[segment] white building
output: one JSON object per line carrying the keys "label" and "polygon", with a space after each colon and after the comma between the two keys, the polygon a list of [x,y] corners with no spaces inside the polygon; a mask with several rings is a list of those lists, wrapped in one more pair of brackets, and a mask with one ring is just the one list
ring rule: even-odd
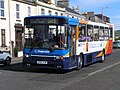
{"label": "white building", "polygon": [[36,15],[37,11],[36,13],[36,7],[35,3],[29,2],[27,2],[23,0],[0,0],[0,6],[1,4],[0,9],[0,38],[1,36],[0,43],[1,49],[4,50],[11,51],[11,55],[13,51],[13,49],[15,46],[18,47],[19,51],[23,50],[22,49],[22,30],[24,29],[23,26],[24,17],[31,15]]}
{"label": "white building", "polygon": [[[13,57],[13,52],[15,47],[17,47],[19,51],[22,51],[23,46],[22,43],[22,38],[23,40],[22,35],[23,37],[22,33],[24,29],[24,17],[28,16],[37,15],[55,15],[62,16],[60,15],[69,16],[67,11],[66,13],[66,11],[65,7],[58,7],[55,1],[57,0],[0,0],[0,38],[1,36],[0,41],[0,49],[8,51],[10,51]],[[69,13],[71,14],[70,16],[73,14]],[[75,16],[74,13],[73,15]]]}

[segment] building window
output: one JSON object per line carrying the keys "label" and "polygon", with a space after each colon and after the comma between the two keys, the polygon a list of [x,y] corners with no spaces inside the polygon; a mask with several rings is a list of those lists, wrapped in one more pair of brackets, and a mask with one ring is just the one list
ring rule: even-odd
{"label": "building window", "polygon": [[15,47],[19,50],[17,51],[22,51],[23,47],[23,42],[22,39],[23,41],[22,34],[22,33],[24,29],[22,26],[22,24],[20,24],[16,23],[15,26]]}
{"label": "building window", "polygon": [[50,10],[48,11],[49,15],[52,15],[52,12]]}
{"label": "building window", "polygon": [[54,0],[55,4],[56,6],[58,1],[58,0]]}
{"label": "building window", "polygon": [[4,0],[0,0],[0,16],[3,16],[4,18]]}
{"label": "building window", "polygon": [[16,18],[19,19],[20,19],[20,8],[19,4],[16,4]]}
{"label": "building window", "polygon": [[55,15],[58,16],[58,12],[55,12]]}
{"label": "building window", "polygon": [[61,13],[61,16],[63,16],[63,13]]}
{"label": "building window", "polygon": [[43,9],[41,9],[41,15],[45,15],[45,10]]}
{"label": "building window", "polygon": [[5,36],[5,29],[1,29],[1,46],[3,47],[7,46],[4,44],[6,43]]}
{"label": "building window", "polygon": [[31,9],[28,5],[28,16],[32,15],[31,14]]}

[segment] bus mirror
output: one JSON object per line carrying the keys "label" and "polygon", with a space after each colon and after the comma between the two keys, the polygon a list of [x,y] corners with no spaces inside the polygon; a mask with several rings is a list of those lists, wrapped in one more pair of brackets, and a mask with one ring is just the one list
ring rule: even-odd
{"label": "bus mirror", "polygon": [[71,30],[68,30],[68,35],[71,35]]}

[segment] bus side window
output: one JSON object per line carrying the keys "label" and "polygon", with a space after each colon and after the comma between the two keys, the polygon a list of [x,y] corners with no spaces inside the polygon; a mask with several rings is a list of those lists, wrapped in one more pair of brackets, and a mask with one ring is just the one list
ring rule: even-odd
{"label": "bus side window", "polygon": [[96,32],[94,35],[94,41],[98,41],[99,39],[98,38],[98,34]]}
{"label": "bus side window", "polygon": [[104,40],[108,40],[109,36],[109,30],[110,29],[106,28],[104,30]]}
{"label": "bus side window", "polygon": [[100,27],[99,34],[99,40],[102,41],[104,40],[104,29]]}
{"label": "bus side window", "polygon": [[85,33],[85,26],[81,26],[80,28],[79,26],[79,42],[82,42],[86,40],[85,36],[86,38]]}
{"label": "bus side window", "polygon": [[93,39],[93,29],[88,27],[87,32],[87,41],[92,41]]}
{"label": "bus side window", "polygon": [[99,41],[99,31],[98,33],[99,29],[99,28],[94,26],[93,35],[94,42],[95,41]]}

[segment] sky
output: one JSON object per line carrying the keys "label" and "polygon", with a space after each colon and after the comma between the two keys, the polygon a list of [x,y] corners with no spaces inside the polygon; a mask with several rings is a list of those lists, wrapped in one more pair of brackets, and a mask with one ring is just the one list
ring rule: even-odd
{"label": "sky", "polygon": [[84,12],[88,12],[93,11],[96,13],[94,14],[101,14],[102,13],[106,16],[110,17],[110,21],[113,25],[114,23],[115,29],[116,30],[120,30],[120,0],[69,0],[70,6],[70,7],[75,6],[75,7],[78,6],[80,10],[80,13]]}

